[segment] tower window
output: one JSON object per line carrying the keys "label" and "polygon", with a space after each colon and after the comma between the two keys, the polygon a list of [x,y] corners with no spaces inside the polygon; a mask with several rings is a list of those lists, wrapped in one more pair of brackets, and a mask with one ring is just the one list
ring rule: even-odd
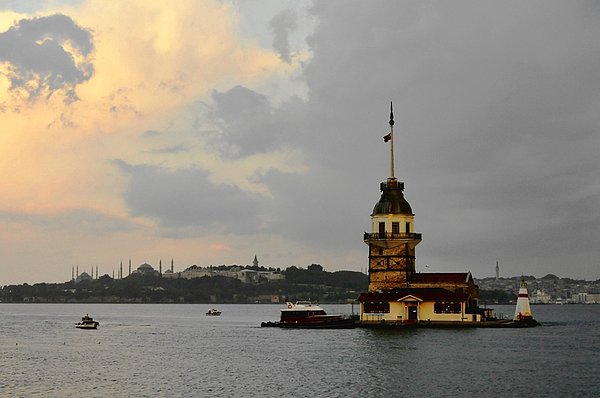
{"label": "tower window", "polygon": [[379,231],[380,239],[384,239],[385,237],[385,223],[383,222],[379,222],[378,228],[379,226]]}
{"label": "tower window", "polygon": [[392,234],[398,234],[400,233],[399,222],[392,222]]}
{"label": "tower window", "polygon": [[406,233],[410,233],[410,222],[406,222]]}

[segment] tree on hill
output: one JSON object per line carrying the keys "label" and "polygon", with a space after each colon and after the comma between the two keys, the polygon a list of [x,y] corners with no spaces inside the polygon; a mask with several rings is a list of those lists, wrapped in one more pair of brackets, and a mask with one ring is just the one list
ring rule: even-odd
{"label": "tree on hill", "polygon": [[549,281],[552,280],[557,280],[561,279],[557,276],[553,274],[548,274],[543,277],[540,279]]}
{"label": "tree on hill", "polygon": [[511,303],[515,295],[511,295],[506,292],[502,290],[480,290],[480,296],[479,298],[480,304],[506,304]]}

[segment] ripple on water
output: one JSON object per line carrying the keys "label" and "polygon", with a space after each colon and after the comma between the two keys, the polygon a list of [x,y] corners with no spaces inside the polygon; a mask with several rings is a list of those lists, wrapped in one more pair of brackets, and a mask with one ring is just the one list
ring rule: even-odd
{"label": "ripple on water", "polygon": [[[261,321],[278,318],[279,305],[219,306],[223,313],[219,318],[203,316],[208,306],[196,305],[0,305],[0,359],[1,363],[0,396],[78,396],[85,390],[87,396],[155,396],[368,397],[472,396],[477,395],[514,396],[516,391],[527,391],[532,396],[594,396],[598,386],[595,372],[599,368],[600,306],[548,306],[540,311],[541,321],[549,325],[531,329],[487,329],[382,331],[357,329],[349,330],[287,330],[257,327]],[[73,327],[82,313],[88,313],[101,322],[99,330],[83,331]]]}

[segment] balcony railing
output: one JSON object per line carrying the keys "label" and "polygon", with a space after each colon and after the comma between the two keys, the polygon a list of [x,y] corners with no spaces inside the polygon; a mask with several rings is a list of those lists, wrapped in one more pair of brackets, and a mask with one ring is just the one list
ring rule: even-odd
{"label": "balcony railing", "polygon": [[422,233],[394,233],[386,232],[384,233],[364,233],[363,241],[376,240],[422,240]]}

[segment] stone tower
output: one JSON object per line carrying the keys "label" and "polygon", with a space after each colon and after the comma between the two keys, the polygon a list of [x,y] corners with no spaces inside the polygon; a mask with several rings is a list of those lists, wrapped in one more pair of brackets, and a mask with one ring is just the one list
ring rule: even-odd
{"label": "stone tower", "polygon": [[380,184],[381,196],[375,206],[371,215],[371,233],[364,233],[364,241],[369,247],[369,292],[390,290],[396,288],[407,287],[411,276],[415,273],[415,247],[421,240],[421,234],[413,232],[414,226],[414,216],[410,205],[403,196],[404,183],[397,181],[394,174],[393,125],[393,112],[391,108],[390,117],[390,133],[383,138],[385,142],[391,141],[390,146],[390,176],[387,181]]}

